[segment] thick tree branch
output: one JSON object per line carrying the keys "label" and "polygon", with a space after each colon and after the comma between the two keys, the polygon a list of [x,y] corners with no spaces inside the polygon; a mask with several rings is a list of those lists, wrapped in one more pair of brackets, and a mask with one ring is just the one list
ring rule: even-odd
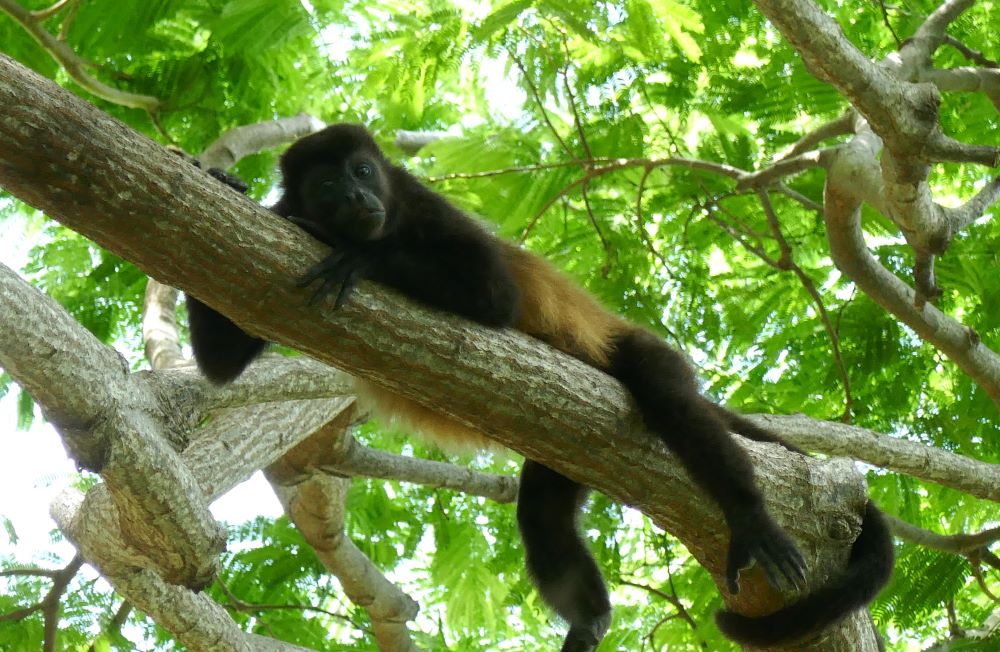
{"label": "thick tree branch", "polygon": [[832,257],[837,267],[873,300],[901,321],[915,330],[919,336],[943,352],[967,374],[1000,406],[1000,357],[977,338],[971,337],[968,329],[930,304],[921,305],[914,290],[880,264],[868,249],[860,223],[862,198],[879,208],[878,178],[869,174],[875,154],[865,137],[856,137],[843,151],[829,173],[825,193],[825,218]]}
{"label": "thick tree branch", "polygon": [[[223,607],[215,602],[205,593],[192,591],[164,581],[160,575],[150,569],[120,568],[110,572],[98,561],[96,565],[118,593],[152,618],[161,626],[174,634],[180,644],[193,652],[311,652],[306,648],[243,632]],[[88,558],[93,560],[87,548],[95,549],[99,561],[103,556],[100,550],[106,546],[125,545],[114,510],[94,510],[88,517],[82,518],[84,496],[74,489],[68,489],[59,496],[51,508],[52,516],[63,532],[81,547]]]}
{"label": "thick tree branch", "polygon": [[[102,573],[121,595],[173,633],[182,644],[192,650],[253,652],[262,651],[301,652],[303,648],[248,634],[239,629],[223,608],[201,593],[196,593],[163,580],[161,566],[146,561],[134,552],[134,538],[125,534],[119,513],[109,501],[102,485],[98,485],[84,497],[72,488],[64,492],[52,506],[52,514],[60,527],[86,558]],[[200,432],[200,436],[181,456],[207,503],[247,478],[256,470],[273,462],[325,424],[338,418],[354,403],[348,399],[296,401],[252,407],[216,419]],[[165,552],[175,554],[181,542],[160,543]],[[163,515],[148,514],[143,525],[148,527]],[[296,423],[296,430],[289,430],[287,423]],[[148,479],[152,473],[141,474]]]}
{"label": "thick tree branch", "polygon": [[339,370],[304,356],[288,357],[277,354],[266,354],[233,383],[222,386],[211,384],[194,367],[153,372],[142,372],[155,387],[161,398],[174,409],[176,415],[188,415],[194,425],[207,413],[214,410],[249,406],[278,401],[345,397],[355,394],[354,379]]}
{"label": "thick tree branch", "polygon": [[[129,373],[126,363],[113,349],[102,344],[70,317],[59,305],[0,264],[0,312],[6,325],[0,337],[0,364],[21,385],[29,391],[58,430],[76,462],[101,473],[111,500],[142,554],[152,560],[170,581],[192,586],[203,586],[214,574],[215,557],[224,544],[224,533],[216,524],[194,482],[170,444],[175,433],[151,413],[159,404],[149,386]],[[157,469],[149,475],[135,472],[139,469]]]}
{"label": "thick tree branch", "polygon": [[[320,120],[304,113],[290,118],[273,120],[237,127],[228,131],[215,141],[194,162],[206,169],[212,168],[227,169],[246,156],[273,147],[286,143],[318,130],[324,126]],[[143,335],[146,357],[153,369],[170,369],[189,362],[182,356],[176,322],[177,291],[150,278],[146,290],[143,315]]]}
{"label": "thick tree branch", "polygon": [[918,310],[939,294],[933,274],[933,257],[944,252],[954,234],[952,221],[944,209],[934,202],[928,180],[932,163],[943,161],[963,161],[995,166],[1000,160],[1000,148],[962,144],[944,135],[938,121],[939,93],[933,84],[912,82],[931,69],[931,55],[945,40],[946,27],[973,4],[973,0],[946,0],[901,47],[878,64],[868,60],[847,38],[837,23],[812,0],[757,0],[757,5],[799,52],[807,66],[818,78],[829,83],[844,95],[865,119],[867,125],[885,146],[879,160],[880,211],[898,225],[918,258],[915,270],[916,292],[912,300]]}

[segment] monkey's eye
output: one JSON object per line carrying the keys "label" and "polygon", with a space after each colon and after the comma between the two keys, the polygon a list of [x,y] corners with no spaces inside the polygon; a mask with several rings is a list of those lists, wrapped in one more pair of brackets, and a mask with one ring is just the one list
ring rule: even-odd
{"label": "monkey's eye", "polygon": [[360,178],[368,177],[372,175],[373,171],[372,167],[366,163],[360,163],[355,169],[355,175]]}

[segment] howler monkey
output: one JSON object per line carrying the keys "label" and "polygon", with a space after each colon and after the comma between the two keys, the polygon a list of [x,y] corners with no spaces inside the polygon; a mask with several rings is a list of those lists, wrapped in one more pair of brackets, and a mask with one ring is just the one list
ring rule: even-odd
{"label": "howler monkey", "polygon": [[[538,256],[497,238],[402,169],[388,162],[368,132],[359,125],[335,125],[295,142],[281,158],[284,193],[273,209],[333,249],[299,281],[302,286],[318,283],[314,301],[336,292],[336,306],[341,305],[361,278],[383,283],[417,300],[491,327],[514,327],[614,376],[631,392],[647,425],[678,457],[692,478],[721,508],[731,533],[725,574],[730,592],[738,592],[739,571],[757,561],[771,584],[802,586],[805,562],[790,538],[767,512],[748,457],[729,433],[735,432],[758,441],[783,443],[765,430],[700,396],[692,370],[681,355],[655,335],[606,311],[596,300]],[[546,601],[570,625],[562,652],[592,652],[605,634],[610,622],[610,602],[601,574],[577,529],[576,518],[587,488],[529,459],[523,465],[516,515],[525,546],[528,570]],[[749,617],[723,610],[717,620],[725,635],[741,643],[768,646],[801,638],[868,603],[886,581],[892,565],[892,543],[879,511],[869,502],[846,571],[812,594],[767,616]],[[224,383],[236,378],[266,345],[196,299],[188,297],[192,343],[198,366],[213,382]],[[361,383],[378,409],[416,423],[421,429],[468,441],[482,438],[419,405],[373,385]]]}

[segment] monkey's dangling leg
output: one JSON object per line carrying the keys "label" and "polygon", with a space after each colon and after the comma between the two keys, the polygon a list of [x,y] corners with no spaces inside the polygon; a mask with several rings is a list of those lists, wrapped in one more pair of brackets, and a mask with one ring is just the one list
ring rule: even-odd
{"label": "monkey's dangling leg", "polygon": [[561,652],[593,652],[608,630],[611,613],[609,597],[601,574],[577,528],[577,513],[588,492],[586,488],[538,463],[526,460],[522,470],[517,508],[518,522],[525,548],[528,570],[545,601],[571,625]]}

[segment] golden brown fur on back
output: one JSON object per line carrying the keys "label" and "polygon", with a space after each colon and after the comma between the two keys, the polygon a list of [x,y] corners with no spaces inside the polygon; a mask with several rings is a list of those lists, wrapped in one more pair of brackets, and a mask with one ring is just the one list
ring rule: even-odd
{"label": "golden brown fur on back", "polygon": [[[599,369],[606,370],[611,347],[617,334],[634,327],[602,307],[594,297],[542,258],[509,242],[499,241],[502,258],[509,268],[521,292],[521,304],[515,328]],[[362,404],[406,430],[422,436],[444,449],[459,452],[500,449],[500,445],[483,434],[420,404],[367,381],[357,379],[355,386]]]}
{"label": "golden brown fur on back", "polygon": [[599,369],[606,370],[615,336],[634,327],[606,309],[589,293],[577,285],[562,272],[540,257],[511,243],[501,241],[501,254],[508,265],[521,292],[520,314],[515,324],[517,329]]}

